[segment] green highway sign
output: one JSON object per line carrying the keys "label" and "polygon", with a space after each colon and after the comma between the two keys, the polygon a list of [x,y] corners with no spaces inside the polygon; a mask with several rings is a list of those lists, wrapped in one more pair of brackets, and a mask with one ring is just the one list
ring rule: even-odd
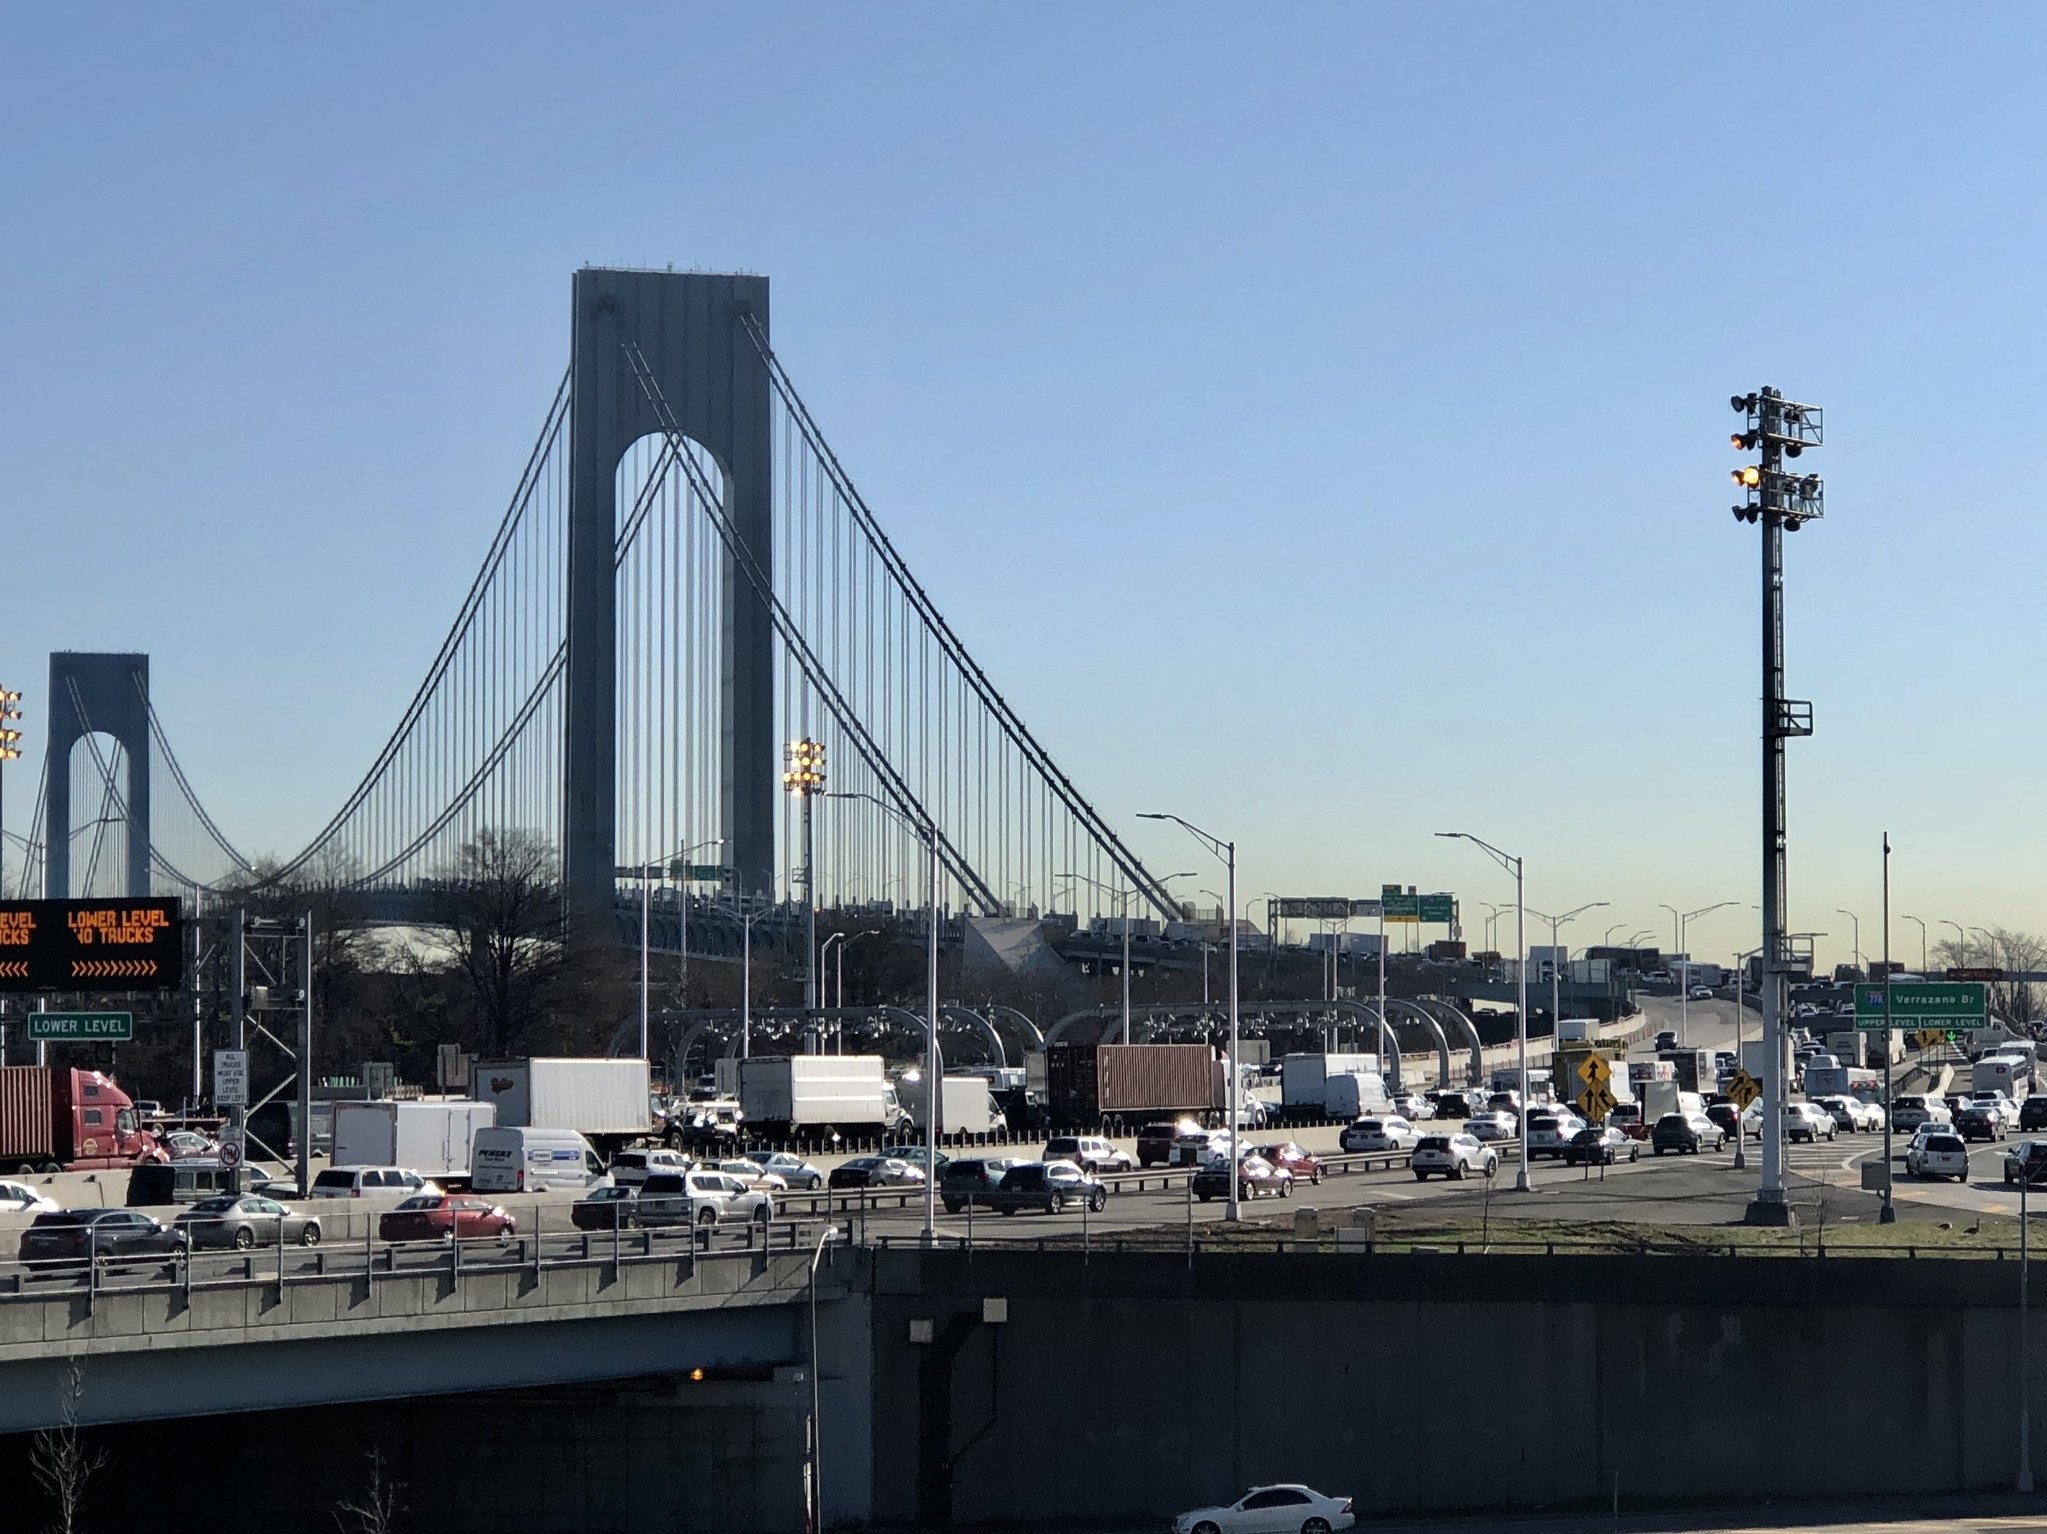
{"label": "green highway sign", "polygon": [[1402,886],[1395,884],[1382,885],[1381,907],[1384,921],[1412,923],[1421,921],[1421,896],[1404,892]]}
{"label": "green highway sign", "polygon": [[128,1012],[43,1012],[27,1014],[30,1040],[39,1042],[90,1041],[128,1041],[133,1039],[133,1015]]}
{"label": "green highway sign", "polygon": [[670,864],[670,878],[680,881],[709,882],[722,883],[732,880],[733,871],[730,867],[719,865],[685,864],[678,860]]}
{"label": "green highway sign", "polygon": [[1455,922],[1455,901],[1453,896],[1448,894],[1434,894],[1419,897],[1419,919],[1424,923],[1449,925]]}
{"label": "green highway sign", "polygon": [[1881,1030],[1893,1027],[1917,1027],[1929,1024],[1981,1023],[1987,1016],[1986,987],[1980,982],[1894,981],[1889,984],[1861,982],[1855,989],[1855,1011],[1858,1030]]}

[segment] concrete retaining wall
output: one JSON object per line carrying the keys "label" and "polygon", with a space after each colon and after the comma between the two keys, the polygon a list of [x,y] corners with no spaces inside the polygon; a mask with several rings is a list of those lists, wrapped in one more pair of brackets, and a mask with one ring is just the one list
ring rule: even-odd
{"label": "concrete retaining wall", "polygon": [[[875,1436],[875,1516],[886,1522],[951,1515],[959,1521],[1155,1516],[1230,1497],[1259,1480],[1297,1480],[1358,1497],[1361,1510],[1438,1510],[1609,1504],[1617,1485],[1623,1504],[1977,1490],[2010,1485],[2015,1467],[2017,1263],[1881,1260],[1258,1256],[1200,1260],[1190,1273],[1184,1257],[881,1253],[876,1257],[874,1415],[904,1428]],[[1006,1301],[1006,1322],[980,1321],[986,1298]],[[911,1321],[931,1321],[934,1343],[912,1342]]]}

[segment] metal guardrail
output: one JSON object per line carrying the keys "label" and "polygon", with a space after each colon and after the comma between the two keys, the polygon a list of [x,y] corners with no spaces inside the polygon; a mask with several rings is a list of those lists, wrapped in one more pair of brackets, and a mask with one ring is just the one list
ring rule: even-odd
{"label": "metal guardrail", "polygon": [[346,1277],[369,1281],[447,1273],[457,1283],[470,1271],[489,1274],[582,1267],[618,1267],[678,1260],[758,1258],[777,1252],[802,1253],[814,1237],[815,1225],[800,1221],[751,1222],[710,1225],[677,1224],[608,1231],[581,1230],[517,1236],[502,1244],[492,1237],[404,1242],[373,1241],[311,1247],[273,1245],[221,1253],[113,1254],[12,1263],[0,1272],[0,1304],[84,1296],[91,1315],[101,1294],[193,1293],[258,1286],[273,1289]]}

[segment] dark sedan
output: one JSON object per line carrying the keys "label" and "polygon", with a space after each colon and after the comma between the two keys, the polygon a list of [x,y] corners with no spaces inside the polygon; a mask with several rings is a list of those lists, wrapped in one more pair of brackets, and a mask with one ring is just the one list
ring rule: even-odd
{"label": "dark sedan", "polygon": [[[1252,1154],[1241,1159],[1234,1168],[1240,1199],[1252,1199],[1269,1194],[1283,1199],[1290,1196],[1293,1175]],[[1232,1172],[1231,1164],[1220,1160],[1212,1160],[1203,1164],[1193,1175],[1191,1185],[1194,1196],[1204,1202],[1229,1195]]]}
{"label": "dark sedan", "polygon": [[1639,1160],[1640,1145],[1620,1127],[1610,1124],[1604,1127],[1591,1127],[1578,1131],[1566,1145],[1563,1155],[1565,1165],[1611,1165],[1619,1161],[1635,1162]]}
{"label": "dark sedan", "polygon": [[991,1204],[1006,1216],[1031,1208],[1053,1216],[1070,1207],[1083,1207],[1098,1213],[1106,1207],[1107,1188],[1093,1175],[1068,1162],[1024,1163],[1004,1172]]}
{"label": "dark sedan", "polygon": [[22,1235],[18,1254],[23,1263],[85,1261],[88,1257],[155,1256],[177,1254],[188,1249],[185,1234],[133,1209],[88,1208],[40,1214]]}
{"label": "dark sedan", "polygon": [[310,1247],[319,1244],[323,1231],[318,1217],[296,1213],[272,1198],[254,1194],[237,1195],[222,1195],[204,1199],[178,1215],[173,1224],[186,1235],[193,1249],[250,1249],[258,1245],[275,1246],[281,1243]]}
{"label": "dark sedan", "polygon": [[886,1156],[864,1156],[851,1159],[832,1171],[829,1178],[829,1187],[849,1189],[877,1187],[904,1187],[921,1186],[925,1180],[922,1170],[899,1158]]}
{"label": "dark sedan", "polygon": [[1684,1153],[1697,1153],[1709,1146],[1716,1150],[1724,1148],[1728,1137],[1725,1130],[1702,1114],[1669,1113],[1659,1118],[1651,1131],[1651,1146],[1659,1157],[1669,1151]]}
{"label": "dark sedan", "polygon": [[581,1230],[610,1230],[636,1227],[639,1189],[628,1185],[597,1186],[570,1207],[572,1224]]}

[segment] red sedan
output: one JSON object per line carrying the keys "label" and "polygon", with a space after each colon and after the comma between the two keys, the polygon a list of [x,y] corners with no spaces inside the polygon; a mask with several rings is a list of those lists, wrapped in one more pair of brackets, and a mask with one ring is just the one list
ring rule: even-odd
{"label": "red sedan", "polygon": [[508,1244],[516,1233],[516,1222],[503,1208],[475,1198],[441,1193],[413,1195],[379,1217],[378,1238],[387,1242],[431,1240],[495,1238],[500,1247]]}
{"label": "red sedan", "polygon": [[1287,1142],[1257,1148],[1254,1153],[1268,1162],[1289,1172],[1295,1180],[1319,1185],[1323,1177],[1324,1163],[1319,1157],[1293,1142]]}

